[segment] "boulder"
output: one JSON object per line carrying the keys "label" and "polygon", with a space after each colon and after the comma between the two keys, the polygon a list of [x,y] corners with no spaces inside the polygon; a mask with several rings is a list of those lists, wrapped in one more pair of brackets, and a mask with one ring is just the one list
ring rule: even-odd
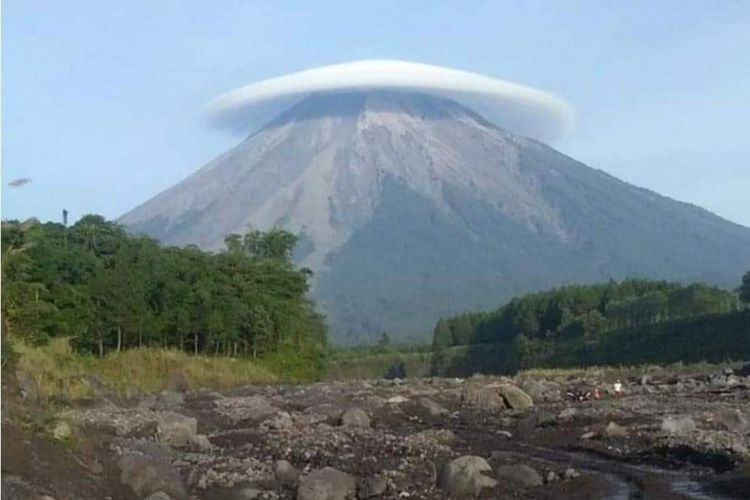
{"label": "boulder", "polygon": [[715,412],[711,415],[710,420],[715,426],[721,429],[732,432],[743,433],[750,430],[750,421],[743,413],[738,410],[723,410]]}
{"label": "boulder", "polygon": [[497,386],[497,390],[503,399],[507,407],[511,409],[527,409],[533,407],[534,405],[533,399],[521,389],[513,385],[508,384]]}
{"label": "boulder", "polygon": [[556,424],[556,417],[553,413],[543,410],[535,410],[522,420],[520,426],[527,431],[533,431],[535,428],[551,426]]}
{"label": "boulder", "polygon": [[232,499],[233,500],[254,500],[258,499],[263,498],[263,490],[251,487],[245,487],[236,492]]}
{"label": "boulder", "polygon": [[494,479],[485,475],[486,472],[492,472],[492,468],[483,458],[476,456],[462,456],[447,463],[443,469],[438,479],[438,487],[453,497],[457,498],[476,497],[484,487],[493,487],[497,485],[497,481]]}
{"label": "boulder", "polygon": [[363,428],[370,428],[371,422],[369,415],[365,411],[358,407],[354,407],[344,411],[339,420],[339,424],[346,427]]}
{"label": "boulder", "polygon": [[270,419],[263,422],[263,426],[269,429],[279,430],[286,429],[290,429],[295,426],[292,418],[289,413],[283,411],[278,413],[275,417]]}
{"label": "boulder", "polygon": [[662,420],[660,427],[662,431],[671,434],[683,434],[691,432],[696,429],[696,425],[692,418],[688,417],[667,417]]}
{"label": "boulder", "polygon": [[298,482],[300,474],[299,470],[294,467],[291,463],[285,460],[276,460],[273,465],[273,471],[276,482],[283,486],[295,486]]}
{"label": "boulder", "polygon": [[463,388],[461,392],[461,403],[464,405],[487,411],[495,411],[504,410],[506,407],[505,401],[501,395],[496,391],[489,388],[483,388],[470,385]]}
{"label": "boulder", "polygon": [[525,381],[521,386],[522,388],[535,402],[540,403],[545,401],[545,396],[546,388],[544,383],[536,380],[531,379]]}
{"label": "boulder", "polygon": [[362,483],[359,494],[360,498],[369,498],[378,497],[387,491],[387,480],[381,476],[374,476],[365,479]]}
{"label": "boulder", "polygon": [[577,413],[577,409],[573,407],[570,407],[563,410],[558,414],[557,418],[564,421],[573,419],[576,415]]}
{"label": "boulder", "polygon": [[197,435],[197,420],[194,418],[175,413],[170,412],[160,414],[157,421],[157,432],[159,441],[170,445],[177,448],[187,448],[194,442]]}
{"label": "boulder", "polygon": [[421,398],[419,401],[420,406],[426,409],[431,416],[440,416],[448,414],[448,410],[439,404],[432,400],[428,398]]}
{"label": "boulder", "polygon": [[536,470],[529,466],[522,464],[517,465],[506,465],[497,467],[496,475],[497,479],[510,481],[527,487],[531,487],[538,486],[543,484],[543,478]]}
{"label": "boulder", "polygon": [[574,469],[573,468],[569,468],[564,471],[563,476],[564,479],[568,480],[580,477],[580,473]]}
{"label": "boulder", "polygon": [[61,421],[56,424],[52,430],[52,435],[55,439],[60,441],[64,441],[72,437],[73,433],[72,429],[68,423],[64,421]]}
{"label": "boulder", "polygon": [[139,454],[129,453],[122,456],[118,462],[121,473],[120,478],[121,483],[131,488],[135,494],[141,497],[146,497],[155,493],[162,492],[177,500],[187,500],[188,495],[178,470],[167,462]]}
{"label": "boulder", "polygon": [[614,422],[609,422],[604,431],[604,436],[611,438],[623,438],[628,436],[628,431],[625,427],[621,426]]}
{"label": "boulder", "polygon": [[356,492],[356,478],[349,474],[330,467],[326,467],[315,471],[301,478],[297,492],[297,500],[346,500],[353,497]]}
{"label": "boulder", "polygon": [[189,446],[189,450],[197,452],[205,452],[210,450],[214,447],[206,435],[193,435],[190,439]]}
{"label": "boulder", "polygon": [[161,491],[149,495],[149,496],[144,498],[144,500],[173,500],[172,497],[165,493]]}

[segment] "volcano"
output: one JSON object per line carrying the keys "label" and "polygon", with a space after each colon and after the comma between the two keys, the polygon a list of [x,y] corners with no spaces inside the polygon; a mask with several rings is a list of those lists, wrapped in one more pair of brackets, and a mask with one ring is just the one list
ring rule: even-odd
{"label": "volcano", "polygon": [[517,136],[490,123],[476,111],[448,98],[417,92],[381,90],[362,90],[312,93],[239,144],[186,179],[123,216],[119,222],[169,244],[195,244],[205,249],[221,249],[226,234],[280,226],[300,236],[294,259],[314,271],[313,297],[328,317],[336,341],[350,343],[371,340],[384,331],[397,338],[427,338],[439,316],[497,306],[516,294],[567,284],[636,277],[682,281],[699,280],[733,287],[750,265],[750,229],[727,221],[695,205],[679,202],[632,185],[576,161],[535,140]]}

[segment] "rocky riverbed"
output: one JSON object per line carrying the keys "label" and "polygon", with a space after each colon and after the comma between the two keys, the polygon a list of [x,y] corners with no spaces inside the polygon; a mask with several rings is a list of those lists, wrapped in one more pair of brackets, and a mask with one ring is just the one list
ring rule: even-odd
{"label": "rocky riverbed", "polygon": [[[575,375],[352,381],[296,386],[254,386],[223,392],[191,389],[181,382],[161,394],[130,400],[104,397],[68,409],[40,437],[14,423],[3,421],[3,498],[40,499],[110,498],[115,499],[328,499],[369,498],[430,499],[467,497],[490,498],[595,499],[750,498],[750,371],[726,369],[710,375],[671,374],[656,371],[623,381],[625,396],[616,400],[609,391],[614,381],[595,371]],[[592,390],[599,388],[603,399],[573,402],[564,396],[568,390]]]}

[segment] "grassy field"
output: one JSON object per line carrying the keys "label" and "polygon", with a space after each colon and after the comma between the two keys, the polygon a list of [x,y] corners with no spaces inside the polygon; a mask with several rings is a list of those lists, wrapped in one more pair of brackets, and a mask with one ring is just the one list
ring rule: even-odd
{"label": "grassy field", "polygon": [[183,374],[192,388],[207,387],[220,389],[255,383],[277,382],[280,378],[269,368],[253,361],[223,357],[192,356],[177,350],[142,348],[109,354],[103,357],[75,354],[66,339],[56,339],[44,346],[36,347],[18,343],[13,344],[13,350],[17,352],[16,373],[23,373],[33,379],[40,399],[46,400],[52,397],[70,399],[82,399],[92,395],[98,382],[121,396],[134,396],[138,394],[158,392],[166,387],[171,376],[176,373]]}

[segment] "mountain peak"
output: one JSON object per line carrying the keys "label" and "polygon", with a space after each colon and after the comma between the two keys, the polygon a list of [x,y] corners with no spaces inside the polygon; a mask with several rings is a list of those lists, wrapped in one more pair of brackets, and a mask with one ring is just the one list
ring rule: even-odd
{"label": "mountain peak", "polygon": [[193,243],[208,249],[221,249],[225,235],[252,227],[264,229],[279,225],[301,236],[297,256],[301,264],[315,271],[314,295],[331,320],[337,338],[355,338],[384,331],[426,335],[438,316],[495,305],[511,295],[568,283],[637,276],[734,282],[750,259],[750,231],[698,209],[634,187],[577,162],[540,143],[508,134],[457,102],[430,94],[389,90],[327,92],[311,94],[256,133],[179,184],[123,216],[122,223],[171,244]]}
{"label": "mountain peak", "polygon": [[364,114],[389,114],[403,117],[408,116],[423,120],[443,120],[460,118],[471,119],[488,127],[494,126],[473,111],[447,98],[418,92],[404,92],[392,90],[370,90],[368,91],[342,91],[313,93],[300,101],[271,122],[269,126],[279,126],[290,122],[334,117],[345,118],[359,117]]}

